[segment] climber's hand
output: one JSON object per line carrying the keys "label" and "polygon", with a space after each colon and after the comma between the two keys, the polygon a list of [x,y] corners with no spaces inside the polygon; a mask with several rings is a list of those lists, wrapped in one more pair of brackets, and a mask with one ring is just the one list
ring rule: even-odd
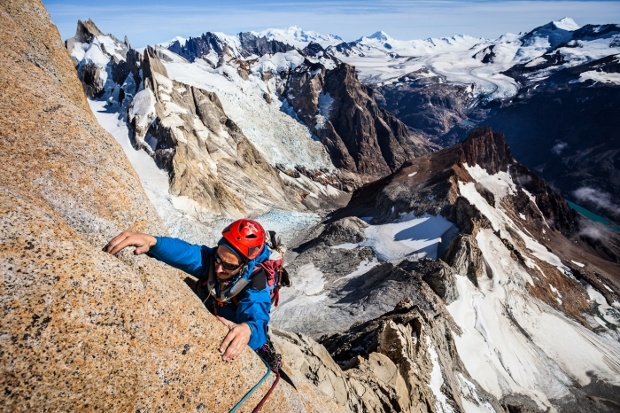
{"label": "climber's hand", "polygon": [[219,316],[217,318],[227,327],[229,328],[229,332],[221,343],[219,350],[222,355],[222,359],[226,361],[231,361],[237,358],[241,353],[249,342],[251,335],[251,328],[245,323],[237,324]]}
{"label": "climber's hand", "polygon": [[116,254],[126,247],[131,246],[136,247],[133,254],[137,255],[145,253],[149,251],[151,247],[155,245],[158,241],[154,237],[148,234],[140,233],[134,233],[125,231],[120,234],[108,242],[108,243],[102,250],[114,255]]}

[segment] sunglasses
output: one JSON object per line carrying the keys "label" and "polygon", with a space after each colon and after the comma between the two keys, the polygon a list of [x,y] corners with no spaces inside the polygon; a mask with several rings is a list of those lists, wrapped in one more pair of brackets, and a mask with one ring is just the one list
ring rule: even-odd
{"label": "sunglasses", "polygon": [[214,254],[214,258],[216,266],[221,265],[225,270],[229,271],[233,271],[241,267],[244,263],[236,264],[230,263],[222,260],[220,256],[219,256],[216,251]]}

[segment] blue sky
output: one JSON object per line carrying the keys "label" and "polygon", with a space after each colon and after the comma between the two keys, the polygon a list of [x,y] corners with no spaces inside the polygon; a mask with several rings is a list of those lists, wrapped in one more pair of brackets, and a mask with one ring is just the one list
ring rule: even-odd
{"label": "blue sky", "polygon": [[195,37],[209,31],[233,35],[243,31],[258,31],[270,28],[284,28],[295,26],[325,34],[336,34],[348,42],[381,30],[400,41],[465,34],[494,39],[505,33],[520,33],[564,17],[572,17],[579,25],[611,23],[620,24],[620,1],[553,1],[419,0],[338,0],[334,1],[248,0],[207,1],[191,0],[162,1],[154,0],[109,0],[98,2],[83,0],[43,0],[63,40],[74,35],[78,20],[92,19],[103,33],[112,34],[122,40],[126,35],[133,46],[138,48],[172,39],[176,36]]}

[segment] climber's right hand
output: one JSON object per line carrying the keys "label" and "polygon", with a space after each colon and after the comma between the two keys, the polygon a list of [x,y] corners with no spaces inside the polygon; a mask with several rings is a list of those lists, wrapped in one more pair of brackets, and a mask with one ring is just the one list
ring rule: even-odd
{"label": "climber's right hand", "polygon": [[130,246],[136,247],[133,254],[138,255],[148,252],[152,246],[154,246],[157,242],[156,238],[151,235],[142,233],[136,233],[124,231],[108,242],[108,243],[102,250],[106,252],[115,255],[123,249]]}

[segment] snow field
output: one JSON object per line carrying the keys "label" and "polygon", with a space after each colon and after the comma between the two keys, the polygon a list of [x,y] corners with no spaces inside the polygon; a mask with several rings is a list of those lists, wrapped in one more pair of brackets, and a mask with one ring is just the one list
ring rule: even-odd
{"label": "snow field", "polygon": [[[449,38],[403,41],[392,39],[384,33],[376,33],[372,36],[362,38],[356,50],[349,56],[337,52],[333,53],[340,59],[356,67],[362,80],[366,82],[378,84],[390,84],[421,69],[427,69],[431,73],[420,75],[425,77],[438,76],[444,77],[447,82],[464,85],[474,85],[472,92],[474,96],[489,100],[511,98],[517,94],[519,85],[515,80],[501,73],[517,64],[523,64],[532,69],[540,65],[542,69],[530,75],[532,80],[543,80],[561,68],[572,67],[593,61],[620,52],[619,43],[609,38],[573,41],[557,49],[562,56],[564,63],[560,66],[545,68],[541,65],[547,62],[543,55],[570,38],[571,32],[581,27],[571,19],[565,18],[552,24],[538,28],[533,36],[527,37],[508,33],[495,40],[460,36]],[[581,75],[579,81],[591,81],[620,84],[620,77],[615,73],[606,73],[591,71]],[[482,56],[492,54],[492,59],[482,63]]]}
{"label": "snow field", "polygon": [[[301,165],[311,169],[325,168],[329,170],[334,169],[325,148],[310,132],[305,126],[291,117],[290,108],[275,95],[276,84],[274,78],[266,83],[259,77],[263,70],[286,70],[302,62],[296,52],[290,52],[286,54],[275,54],[270,61],[259,61],[257,72],[246,80],[241,78],[234,67],[228,66],[212,69],[206,62],[198,60],[194,63],[178,62],[166,62],[165,65],[169,75],[176,81],[217,93],[219,99],[226,114],[239,126],[250,141],[272,165],[281,164],[290,167]],[[271,97],[271,105],[264,99],[266,95]]]}
{"label": "snow field", "polygon": [[440,253],[440,248],[445,238],[454,227],[452,223],[440,216],[426,215],[422,217],[403,216],[399,222],[377,225],[370,225],[365,231],[366,240],[360,245],[371,247],[380,260],[397,263],[405,259],[417,260],[423,258],[437,259]]}

